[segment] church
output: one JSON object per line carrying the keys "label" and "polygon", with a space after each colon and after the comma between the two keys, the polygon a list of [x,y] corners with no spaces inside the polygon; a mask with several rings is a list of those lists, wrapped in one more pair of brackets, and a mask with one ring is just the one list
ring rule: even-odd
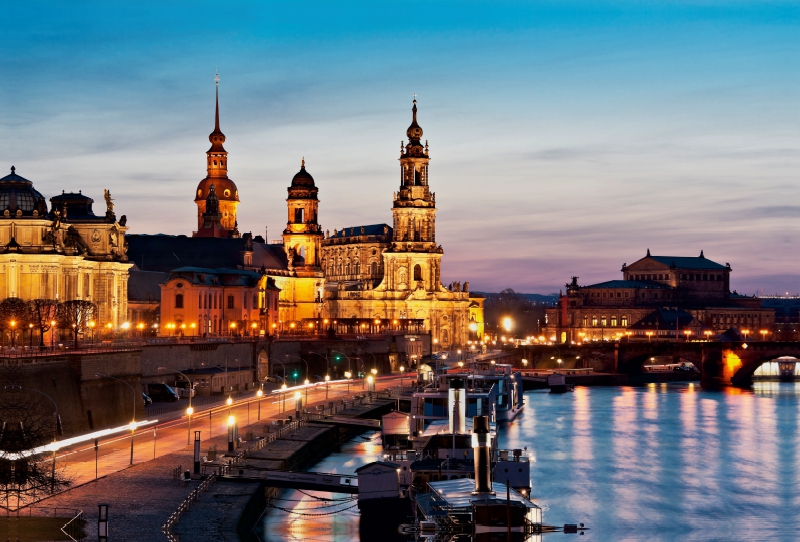
{"label": "church", "polygon": [[[218,78],[213,132],[208,136],[211,146],[206,153],[206,176],[198,185],[193,196],[197,209],[197,230],[190,236],[128,235],[130,260],[137,266],[132,272],[132,283],[159,283],[170,291],[161,298],[161,334],[170,334],[169,329],[196,329],[212,335],[229,333],[247,315],[248,327],[261,334],[308,331],[318,333],[326,329],[363,328],[366,319],[374,332],[373,322],[394,323],[396,328],[430,331],[434,344],[446,349],[460,347],[483,336],[483,297],[469,294],[469,282],[441,285],[442,246],[436,243],[435,230],[436,200],[428,181],[429,147],[421,142],[423,132],[417,121],[417,105],[414,99],[412,125],[407,129],[408,143],[400,148],[401,185],[394,195],[392,227],[386,224],[351,227],[325,234],[319,223],[319,190],[312,175],[307,171],[304,159],[287,189],[287,220],[281,243],[271,244],[259,236],[241,232],[236,213],[240,198],[237,186],[228,175],[228,154],[224,147],[225,137],[220,127]],[[218,295],[207,290],[209,277],[235,277],[247,293],[225,296],[226,312],[214,303]],[[234,274],[230,270],[260,273],[266,279]],[[175,291],[176,284],[189,289],[196,287],[204,291]],[[277,308],[271,300],[277,294]]]}
{"label": "church", "polygon": [[415,98],[412,109],[412,122],[406,132],[408,144],[401,143],[400,158],[401,185],[393,195],[393,226],[383,224],[348,227],[335,231],[322,242],[322,265],[327,281],[325,299],[326,315],[331,319],[419,320],[430,333],[434,343],[445,349],[463,347],[470,340],[480,340],[483,334],[483,296],[470,296],[468,283],[453,283],[447,288],[441,282],[441,262],[444,250],[436,241],[436,198],[429,185],[429,147],[427,141],[422,145],[423,131],[417,120],[417,103]]}

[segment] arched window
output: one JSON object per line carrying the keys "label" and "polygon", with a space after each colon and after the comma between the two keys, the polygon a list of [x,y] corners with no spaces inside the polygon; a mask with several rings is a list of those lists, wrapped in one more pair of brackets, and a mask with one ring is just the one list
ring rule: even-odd
{"label": "arched window", "polygon": [[378,266],[377,262],[372,262],[371,265],[371,273],[374,277],[375,276],[378,274]]}
{"label": "arched window", "polygon": [[175,297],[175,308],[178,309],[182,309],[184,306],[184,298],[183,294],[176,294]]}
{"label": "arched window", "polygon": [[588,327],[588,316],[583,316],[583,325],[584,327]]}
{"label": "arched window", "polygon": [[617,325],[617,318],[616,316],[612,316],[611,319],[611,327],[616,327]]}
{"label": "arched window", "polygon": [[421,267],[418,263],[414,268],[414,280],[417,281],[421,281],[422,279],[422,271]]}
{"label": "arched window", "polygon": [[252,306],[255,310],[255,308],[259,308],[258,305],[258,300],[257,295],[254,294],[253,297],[253,302]]}
{"label": "arched window", "polygon": [[593,327],[597,327],[598,323],[598,320],[596,316],[592,316],[592,325]]}
{"label": "arched window", "polygon": [[202,308],[203,304],[203,297],[202,293],[199,293],[198,296],[198,308]]}
{"label": "arched window", "polygon": [[227,303],[228,309],[231,309],[235,308],[234,301],[234,296],[229,294]]}
{"label": "arched window", "polygon": [[444,329],[442,332],[442,343],[445,344],[449,344],[449,334],[447,329]]}
{"label": "arched window", "polygon": [[421,178],[420,173],[419,171],[415,169],[414,174],[414,185],[418,186],[421,185]]}
{"label": "arched window", "polygon": [[622,316],[621,319],[621,326],[623,327],[627,327],[628,325],[628,320],[627,316]]}

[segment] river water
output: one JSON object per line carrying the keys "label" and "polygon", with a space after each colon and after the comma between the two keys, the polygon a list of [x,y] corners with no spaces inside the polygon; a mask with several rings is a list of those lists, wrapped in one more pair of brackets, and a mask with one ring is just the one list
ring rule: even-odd
{"label": "river water", "polygon": [[[640,387],[577,387],[574,393],[559,395],[541,391],[527,392],[525,410],[515,421],[500,427],[501,448],[525,448],[535,462],[532,466],[532,499],[544,508],[544,522],[555,525],[583,522],[591,529],[582,539],[625,541],[722,540],[800,540],[800,442],[800,383],[760,382],[750,391],[732,389],[718,392],[703,391],[694,383],[659,384]],[[264,515],[264,540],[358,541],[358,511],[353,508],[326,516],[303,516],[276,510]],[[368,441],[358,438],[310,470],[351,473],[360,465],[379,458],[379,438]],[[286,500],[283,507],[305,513],[324,513],[313,508],[328,504],[333,512],[351,505],[347,502],[321,502],[293,491],[281,494]],[[560,533],[544,539],[564,537]]]}

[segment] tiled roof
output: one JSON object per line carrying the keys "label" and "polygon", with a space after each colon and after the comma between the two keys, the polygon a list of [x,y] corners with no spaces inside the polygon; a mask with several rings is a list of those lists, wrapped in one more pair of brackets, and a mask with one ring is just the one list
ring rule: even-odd
{"label": "tiled roof", "polygon": [[727,269],[725,266],[710,260],[704,257],[687,257],[665,256],[650,256],[651,259],[668,266],[674,266],[678,268],[695,269],[709,269],[722,270]]}
{"label": "tiled roof", "polygon": [[[385,224],[372,224],[374,225],[369,225],[348,227],[338,231],[330,237],[332,238],[343,238],[364,235],[370,236],[387,235],[391,236],[392,232],[392,228]],[[388,233],[384,233],[384,228],[388,228]],[[364,229],[364,234],[361,233],[362,226]]]}
{"label": "tiled roof", "polygon": [[584,288],[601,289],[637,288],[644,289],[671,289],[671,287],[661,283],[645,281],[629,280],[612,280],[592,285],[582,287]]}

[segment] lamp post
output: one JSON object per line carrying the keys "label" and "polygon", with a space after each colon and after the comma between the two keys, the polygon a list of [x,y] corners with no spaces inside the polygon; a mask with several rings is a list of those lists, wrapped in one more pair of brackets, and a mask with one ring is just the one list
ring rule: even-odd
{"label": "lamp post", "polygon": [[366,380],[367,380],[368,386],[368,390],[370,401],[372,398],[372,393],[374,390],[374,379],[373,375],[369,375]]}
{"label": "lamp post", "polygon": [[15,348],[15,336],[16,322],[17,321],[13,320],[10,323],[11,328],[12,348],[12,349]]}
{"label": "lamp post", "polygon": [[326,365],[326,374],[330,374],[330,370],[328,357],[327,355],[323,356],[323,355],[318,353],[309,351],[308,354],[312,355],[316,355],[325,359]]}
{"label": "lamp post", "polygon": [[96,324],[94,321],[90,321],[88,324],[88,325],[90,329],[91,344],[93,347],[93,334],[94,328]]}
{"label": "lamp post", "polygon": [[766,341],[766,337],[769,333],[769,331],[765,329],[763,329],[758,332],[760,333],[762,337],[762,341]]}
{"label": "lamp post", "polygon": [[101,378],[107,378],[116,380],[123,383],[131,389],[133,396],[133,417],[131,422],[129,425],[131,432],[130,465],[133,465],[134,444],[134,440],[136,425],[135,417],[136,407],[136,392],[130,384],[124,380],[108,375],[101,373],[94,375]]}
{"label": "lamp post", "polygon": [[352,373],[349,371],[348,371],[344,373],[347,381],[347,391],[349,395],[350,388],[350,384]]}
{"label": "lamp post", "polygon": [[745,338],[745,342],[747,340],[747,336],[750,332],[750,330],[748,329],[742,329],[741,331]]}
{"label": "lamp post", "polygon": [[234,452],[234,444],[236,436],[236,421],[234,415],[228,415],[228,452]]}
{"label": "lamp post", "polygon": [[326,400],[328,399],[329,389],[329,385],[330,377],[327,373],[325,376],[326,390]]}
{"label": "lamp post", "polygon": [[[401,376],[401,380],[400,385],[402,389],[403,386],[403,381],[405,369],[405,367],[401,365],[399,368]],[[463,366],[463,363],[462,364]]]}
{"label": "lamp post", "polygon": [[297,392],[296,392],[294,396],[295,400],[295,410],[296,418],[299,422],[300,418],[300,413],[302,406],[302,395],[299,391]]}
{"label": "lamp post", "polygon": [[339,354],[345,357],[348,361],[348,372],[352,374],[351,363],[351,361],[350,357],[343,353],[342,352],[333,350],[332,353],[337,354]]}
{"label": "lamp post", "polygon": [[284,382],[281,387],[282,393],[282,407],[281,412],[285,412],[285,398],[286,394],[287,384]]}
{"label": "lamp post", "polygon": [[[188,418],[187,441],[187,445],[191,443],[191,418],[194,411],[192,405],[193,386],[191,380],[183,373],[179,371],[173,371],[182,376],[186,379],[189,384],[189,390],[188,394],[189,398],[189,403],[188,407],[186,411]],[[162,366],[157,369],[163,371],[168,370],[167,368]]]}
{"label": "lamp post", "polygon": [[32,348],[32,341],[33,327],[33,323],[29,323],[29,348]]}
{"label": "lamp post", "polygon": [[54,349],[54,341],[56,325],[56,321],[55,320],[51,320],[50,325],[51,323],[51,349]]}
{"label": "lamp post", "polygon": [[305,403],[308,404],[308,388],[310,383],[308,379],[307,378],[304,380],[305,394]]}
{"label": "lamp post", "polygon": [[285,357],[289,357],[298,359],[303,362],[306,366],[305,380],[309,379],[308,378],[308,374],[309,370],[308,368],[308,364],[302,357],[294,355],[286,354],[285,353]]}
{"label": "lamp post", "polygon": [[257,420],[260,420],[261,402],[261,400],[263,396],[263,384],[261,384],[261,388],[257,389],[256,395],[258,398],[258,409]]}

